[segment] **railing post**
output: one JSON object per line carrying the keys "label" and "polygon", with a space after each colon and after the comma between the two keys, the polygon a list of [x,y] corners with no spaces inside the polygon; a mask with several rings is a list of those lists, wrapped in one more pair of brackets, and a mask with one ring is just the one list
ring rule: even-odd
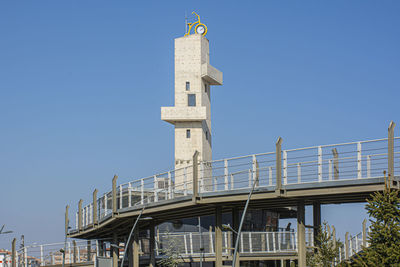
{"label": "railing post", "polygon": [[187,188],[188,190],[187,185],[187,167],[184,167],[184,196],[187,196]]}
{"label": "railing post", "polygon": [[116,213],[117,215],[117,195],[116,184],[118,176],[116,175],[115,174],[112,180],[112,205],[113,217]]}
{"label": "railing post", "polygon": [[16,238],[14,238],[12,242],[12,267],[16,267]]}
{"label": "railing post", "polygon": [[122,209],[123,207],[123,189],[121,184],[119,187],[119,209]]}
{"label": "railing post", "polygon": [[130,181],[128,184],[128,207],[131,207],[132,205],[132,186]]}
{"label": "railing post", "polygon": [[282,154],[281,145],[283,140],[281,139],[283,138],[279,137],[276,143],[276,190],[274,190],[280,194],[281,193],[282,185],[282,158],[281,160]]}
{"label": "railing post", "polygon": [[367,220],[365,219],[364,218],[362,225],[362,246],[365,247],[367,246],[367,239],[366,224]]}
{"label": "railing post", "polygon": [[371,157],[369,154],[367,157],[367,178],[371,178]]}
{"label": "railing post", "polygon": [[[200,183],[200,188],[199,192],[203,192],[206,191],[205,185],[204,168],[204,162],[199,162],[200,170],[200,175],[199,179]],[[216,179],[215,181],[212,177],[208,178],[210,179],[211,188],[207,187],[208,191],[209,190],[212,188],[214,189],[211,189],[215,191],[217,190]]]}
{"label": "railing post", "polygon": [[78,231],[81,231],[82,229],[82,204],[83,200],[81,198],[78,203]]}
{"label": "railing post", "polygon": [[297,178],[298,181],[296,182],[301,183],[301,163],[298,163],[297,166],[297,172],[298,180]]}
{"label": "railing post", "polygon": [[256,157],[256,155],[252,155],[252,182],[256,181],[257,177],[258,167],[258,163]]}
{"label": "railing post", "polygon": [[268,169],[269,175],[269,185],[272,186],[273,182],[272,168],[271,165]]}
{"label": "railing post", "polygon": [[172,172],[168,171],[168,199],[172,199],[173,198],[172,195],[172,180],[171,173]]}
{"label": "railing post", "polygon": [[144,179],[141,179],[141,203],[143,206],[144,202]]}
{"label": "railing post", "polygon": [[392,121],[391,121],[389,126],[388,129],[388,174],[389,180],[394,178],[394,129],[396,124]]}
{"label": "railing post", "polygon": [[252,173],[251,169],[248,169],[248,187],[251,188],[252,188]]}
{"label": "railing post", "polygon": [[345,237],[345,258],[346,260],[349,259],[349,234],[350,233],[346,232]]}
{"label": "railing post", "polygon": [[69,205],[67,205],[65,211],[65,236],[68,234],[69,224]]}
{"label": "railing post", "polygon": [[358,142],[357,145],[357,178],[360,179],[362,178],[362,146],[361,142]]}
{"label": "railing post", "polygon": [[283,152],[283,183],[286,185],[288,182],[288,171],[287,167],[288,168],[287,156],[287,152],[285,149]]}
{"label": "railing post", "polygon": [[228,184],[229,186],[228,177],[229,173],[228,166],[228,162],[226,158],[224,161],[224,180],[225,190],[229,190]]}
{"label": "railing post", "polygon": [[153,180],[154,187],[153,185],[154,189],[154,202],[158,202],[158,184],[157,177],[155,174],[153,177],[154,182]]}
{"label": "railing post", "polygon": [[339,166],[338,161],[339,163],[338,157],[338,153],[336,148],[333,148],[332,151],[334,159],[334,180],[338,180],[339,178]]}
{"label": "railing post", "polygon": [[198,156],[199,152],[197,151],[196,150],[193,156],[193,179],[192,183],[193,182],[192,186],[193,190],[192,200],[195,204],[197,202],[198,194]]}
{"label": "railing post", "polygon": [[105,217],[107,215],[108,211],[108,202],[107,193],[105,193],[104,198],[103,202],[104,200],[104,206],[105,212],[104,210]]}
{"label": "railing post", "polygon": [[320,146],[318,146],[318,181],[321,182],[322,180],[322,147]]}

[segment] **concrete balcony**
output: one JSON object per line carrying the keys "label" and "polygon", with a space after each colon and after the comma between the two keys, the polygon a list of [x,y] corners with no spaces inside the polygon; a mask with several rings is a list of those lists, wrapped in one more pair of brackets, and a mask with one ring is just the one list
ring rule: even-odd
{"label": "concrete balcony", "polygon": [[201,121],[206,120],[207,116],[207,114],[206,107],[201,106],[199,107],[161,107],[161,119],[170,123],[174,124],[175,122],[196,121]]}
{"label": "concrete balcony", "polygon": [[206,64],[202,64],[202,72],[201,77],[205,80],[211,85],[222,85],[223,83],[223,76],[222,72],[213,67],[209,64],[205,63]]}

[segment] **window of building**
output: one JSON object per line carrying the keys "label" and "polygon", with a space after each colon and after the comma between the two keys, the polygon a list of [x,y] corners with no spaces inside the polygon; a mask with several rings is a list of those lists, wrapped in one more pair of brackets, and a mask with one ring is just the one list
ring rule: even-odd
{"label": "window of building", "polygon": [[208,140],[208,131],[206,131],[205,134],[206,140]]}
{"label": "window of building", "polygon": [[191,136],[191,134],[190,129],[187,129],[186,132],[186,138],[190,138]]}
{"label": "window of building", "polygon": [[209,92],[208,91],[208,84],[205,84],[205,93]]}
{"label": "window of building", "polygon": [[196,106],[196,95],[194,94],[188,94],[188,106]]}
{"label": "window of building", "polygon": [[186,82],[186,91],[189,91],[190,89],[190,82]]}

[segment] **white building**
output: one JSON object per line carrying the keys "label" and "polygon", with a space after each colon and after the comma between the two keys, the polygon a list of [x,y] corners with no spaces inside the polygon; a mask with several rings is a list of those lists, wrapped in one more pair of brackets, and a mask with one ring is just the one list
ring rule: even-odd
{"label": "white building", "polygon": [[211,85],[222,85],[222,73],[210,65],[209,56],[209,41],[202,34],[193,34],[175,39],[175,107],[161,107],[161,119],[175,125],[175,171],[175,182],[178,187],[183,181],[183,176],[178,174],[178,170],[192,164],[192,158],[195,151],[199,152],[198,158],[199,162],[212,161],[211,108],[210,98],[211,94]]}

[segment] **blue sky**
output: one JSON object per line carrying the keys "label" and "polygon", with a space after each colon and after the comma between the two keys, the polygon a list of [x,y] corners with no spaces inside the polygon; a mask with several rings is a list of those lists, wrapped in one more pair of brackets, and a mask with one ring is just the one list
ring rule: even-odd
{"label": "blue sky", "polygon": [[[400,1],[318,1],[31,1],[0,1],[0,10],[0,225],[5,224],[15,234],[0,236],[0,247],[9,248],[12,238],[24,234],[27,243],[61,241],[63,237],[64,209],[67,203],[75,208],[80,197],[88,202],[95,187],[104,192],[110,189],[112,176],[118,174],[121,183],[173,168],[173,127],[160,120],[160,107],[173,105],[173,39],[184,35],[184,13],[198,12],[208,28],[211,64],[224,72],[224,86],[212,88],[213,159],[263,152],[273,151],[277,136],[283,136],[283,148],[292,148],[386,137],[389,120],[400,122],[399,108],[400,90]],[[341,235],[345,231],[358,232],[365,214],[362,204],[322,208],[322,217],[335,225]]]}

